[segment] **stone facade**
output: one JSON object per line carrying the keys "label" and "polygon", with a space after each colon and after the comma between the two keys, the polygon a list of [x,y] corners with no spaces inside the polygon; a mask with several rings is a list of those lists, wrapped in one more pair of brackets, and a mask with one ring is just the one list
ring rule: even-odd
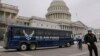
{"label": "stone facade", "polygon": [[82,35],[86,34],[86,27],[88,26],[85,25],[80,21],[75,22],[71,21],[71,12],[70,14],[69,9],[66,4],[63,0],[53,0],[50,5],[47,11],[48,11],[46,15],[46,18],[44,18],[33,16],[32,17],[18,16],[18,14],[19,10],[17,6],[9,5],[4,3],[0,3],[0,24],[4,25],[2,24],[6,25],[4,26],[11,24],[19,25],[23,26],[38,27],[43,28],[58,29],[66,30],[74,32],[73,33],[73,37],[79,34],[83,34]]}
{"label": "stone facade", "polygon": [[13,25],[11,24],[18,25],[26,25],[27,24],[28,26],[29,22],[29,18],[27,17],[22,16],[18,16],[18,14],[19,10],[17,6],[15,6],[3,3],[0,3],[0,24],[7,25],[5,26],[9,25]]}
{"label": "stone facade", "polygon": [[15,20],[17,17],[18,11],[19,11],[17,6],[15,6],[7,4],[1,2],[1,0],[0,1],[0,39],[2,39],[4,32],[5,34],[5,30],[7,26],[8,25],[15,24],[16,20]]}
{"label": "stone facade", "polygon": [[30,20],[30,26],[34,27],[45,28],[56,29],[60,29],[60,27],[58,23],[46,20],[40,17],[32,16]]}
{"label": "stone facade", "polygon": [[99,41],[100,39],[100,29],[94,29],[94,33],[96,36]]}
{"label": "stone facade", "polygon": [[5,25],[14,24],[14,22],[17,16],[18,12],[19,11],[17,6],[9,5],[4,3],[0,3],[1,7],[0,5],[0,23],[7,24]]}
{"label": "stone facade", "polygon": [[29,21],[30,17],[20,16],[18,16],[15,23],[17,25],[25,26],[29,26],[29,25],[30,19]]}

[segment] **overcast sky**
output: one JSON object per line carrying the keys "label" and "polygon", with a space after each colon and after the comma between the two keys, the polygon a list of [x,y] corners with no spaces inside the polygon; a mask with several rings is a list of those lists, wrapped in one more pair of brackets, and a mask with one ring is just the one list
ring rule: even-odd
{"label": "overcast sky", "polygon": [[[80,20],[81,21],[86,25],[90,27],[96,28],[100,28],[100,0],[64,0],[66,4],[69,8],[72,15],[72,20],[75,21]],[[47,9],[49,6],[52,0],[2,0],[3,3],[5,3],[13,5],[18,6],[19,10],[19,15],[24,16],[29,16],[27,17],[36,16],[43,17],[44,19],[46,12],[47,14]]]}

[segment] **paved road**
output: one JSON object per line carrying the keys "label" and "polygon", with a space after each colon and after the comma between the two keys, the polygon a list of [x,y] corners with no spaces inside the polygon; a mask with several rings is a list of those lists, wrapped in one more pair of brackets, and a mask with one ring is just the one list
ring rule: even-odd
{"label": "paved road", "polygon": [[[2,48],[0,48],[0,56],[90,56],[88,54],[88,50],[86,45],[83,45],[83,50],[76,49],[78,48],[76,47],[78,46],[74,45],[73,46],[65,48],[56,48],[58,47],[54,48],[50,48],[46,49],[48,48],[44,49],[40,49],[33,51],[23,51],[19,52],[15,50],[6,50]],[[100,43],[97,43],[97,45],[100,53]],[[99,55],[100,55],[100,54],[99,53]]]}

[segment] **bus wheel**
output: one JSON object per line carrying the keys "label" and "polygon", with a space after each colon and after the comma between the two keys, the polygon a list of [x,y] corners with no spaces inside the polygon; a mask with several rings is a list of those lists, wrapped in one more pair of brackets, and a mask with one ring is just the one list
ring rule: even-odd
{"label": "bus wheel", "polygon": [[59,46],[59,48],[62,48],[62,46]]}
{"label": "bus wheel", "polygon": [[65,43],[67,44],[64,46],[69,47],[72,45],[70,43]]}
{"label": "bus wheel", "polygon": [[69,47],[71,46],[70,43],[67,43],[66,46]]}
{"label": "bus wheel", "polygon": [[27,48],[27,44],[24,43],[20,45],[20,50],[22,51],[26,51],[28,47]]}
{"label": "bus wheel", "polygon": [[36,48],[36,44],[32,43],[31,45],[30,43],[30,50],[35,50]]}

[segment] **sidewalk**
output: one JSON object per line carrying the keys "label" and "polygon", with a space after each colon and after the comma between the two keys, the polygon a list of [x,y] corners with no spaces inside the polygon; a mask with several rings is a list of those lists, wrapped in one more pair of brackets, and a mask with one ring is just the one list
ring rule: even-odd
{"label": "sidewalk", "polygon": [[3,41],[0,41],[0,49],[4,48],[3,47],[3,43],[4,45]]}
{"label": "sidewalk", "polygon": [[2,47],[4,46],[0,46],[0,49],[4,48]]}

